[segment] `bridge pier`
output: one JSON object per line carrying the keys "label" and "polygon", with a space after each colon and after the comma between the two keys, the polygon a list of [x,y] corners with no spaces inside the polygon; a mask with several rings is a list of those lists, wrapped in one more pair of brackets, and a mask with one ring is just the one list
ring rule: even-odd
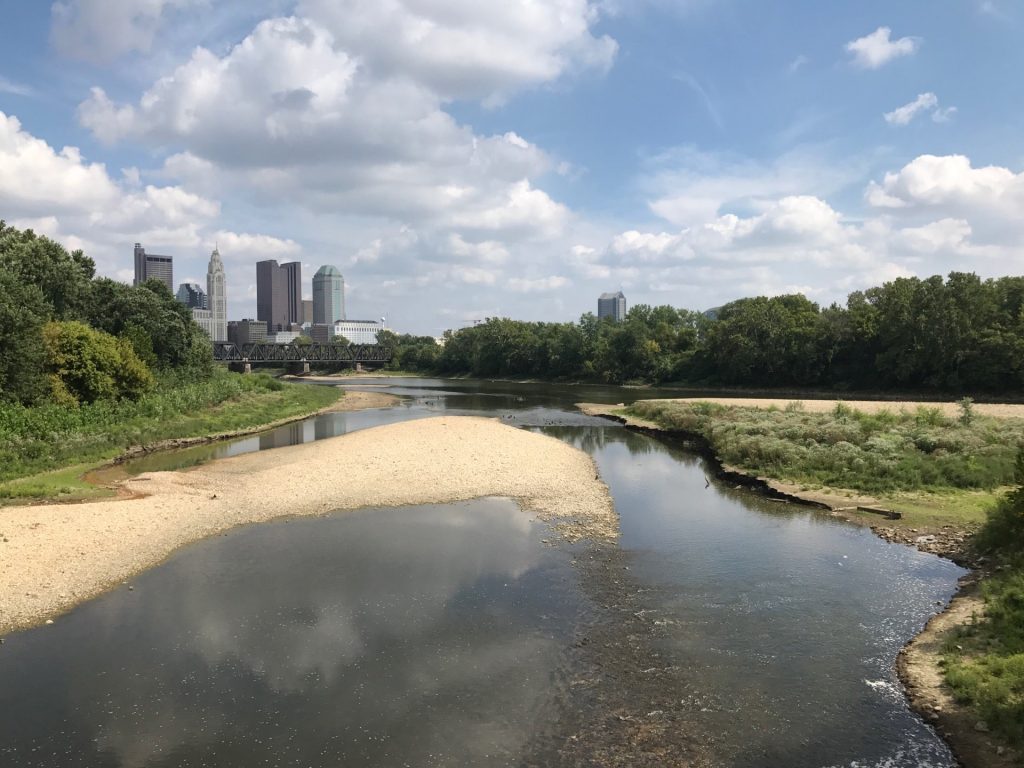
{"label": "bridge pier", "polygon": [[308,361],[304,360],[302,362],[302,373],[307,376],[310,372],[310,365]]}
{"label": "bridge pier", "polygon": [[243,359],[243,363],[242,372],[244,374],[252,374],[252,369],[251,362],[247,359]]}

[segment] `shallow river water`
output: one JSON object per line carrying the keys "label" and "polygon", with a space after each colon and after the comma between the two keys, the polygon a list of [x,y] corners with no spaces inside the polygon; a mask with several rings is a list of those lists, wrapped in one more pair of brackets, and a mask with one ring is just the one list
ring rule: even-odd
{"label": "shallow river water", "polygon": [[176,468],[220,456],[319,439],[389,422],[444,413],[488,415],[562,439],[592,454],[615,499],[623,534],[617,545],[567,544],[508,500],[373,510],[245,527],[187,548],[124,588],[82,605],[50,626],[9,635],[0,649],[0,766],[72,768],[295,766],[715,765],[744,766],[952,766],[956,762],[933,731],[907,708],[893,668],[897,651],[950,596],[962,571],[948,561],[880,540],[865,529],[716,483],[701,459],[670,440],[656,440],[572,410],[574,400],[621,401],[658,392],[392,378],[354,383],[406,396],[395,409],[328,414],[254,438],[149,457],[132,464],[130,471]]}

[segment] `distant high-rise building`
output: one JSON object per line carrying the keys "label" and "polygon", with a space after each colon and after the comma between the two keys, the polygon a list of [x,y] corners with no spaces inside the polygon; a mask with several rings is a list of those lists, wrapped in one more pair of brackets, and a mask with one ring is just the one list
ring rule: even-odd
{"label": "distant high-rise building", "polygon": [[237,321],[228,321],[227,340],[237,345],[266,341],[267,337],[267,325],[264,321],[260,321],[251,319],[245,319]]}
{"label": "distant high-rise building", "polygon": [[302,324],[304,325],[313,323],[313,303],[312,299],[303,299],[302,302],[303,309],[302,316]]}
{"label": "distant high-rise building", "polygon": [[621,291],[614,293],[602,293],[598,300],[598,319],[608,317],[617,322],[623,321],[626,316],[626,299],[623,293]]}
{"label": "distant high-rise building", "polygon": [[302,296],[302,287],[301,262],[291,262],[280,265],[285,277],[285,298],[289,325],[296,324],[300,325],[303,321]]}
{"label": "distant high-rise building", "polygon": [[338,268],[328,265],[324,265],[315,274],[312,281],[313,291],[313,324],[332,324],[345,318],[344,293],[344,279]]}
{"label": "distant high-rise building", "polygon": [[308,336],[315,342],[326,344],[330,342],[334,335],[334,324],[311,324],[308,329]]}
{"label": "distant high-rise building", "polygon": [[208,297],[199,284],[195,283],[181,283],[176,294],[177,300],[188,308],[209,309]]}
{"label": "distant high-rise building", "polygon": [[257,261],[257,318],[267,323],[268,332],[288,329],[293,324],[302,324],[301,276],[301,262],[291,262],[280,266],[276,260]]}
{"label": "distant high-rise building", "polygon": [[216,245],[209,260],[207,276],[207,307],[211,312],[210,325],[210,333],[212,341],[227,341],[227,320],[226,279],[223,264],[218,249]]}
{"label": "distant high-rise building", "polygon": [[164,282],[170,292],[174,293],[173,282],[173,257],[146,253],[140,243],[135,243],[134,252],[134,285],[138,286],[150,279],[158,279]]}

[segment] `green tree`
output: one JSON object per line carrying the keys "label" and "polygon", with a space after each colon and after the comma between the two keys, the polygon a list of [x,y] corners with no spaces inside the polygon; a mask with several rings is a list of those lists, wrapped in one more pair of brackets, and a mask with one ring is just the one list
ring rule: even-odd
{"label": "green tree", "polygon": [[[208,338],[193,320],[189,309],[177,301],[161,281],[152,279],[139,286],[131,286],[101,277],[93,282],[93,303],[86,314],[86,319],[94,327],[116,336],[126,335],[134,343],[144,334],[150,340],[152,353],[159,369],[184,369],[193,375],[206,376],[212,371],[212,348]],[[148,350],[138,350],[145,355]]]}
{"label": "green tree", "polygon": [[718,319],[709,326],[705,346],[715,374],[723,383],[752,385],[813,384],[821,380],[823,369],[818,343],[821,330],[821,321],[818,306],[801,295],[742,299],[723,306],[718,313]]}
{"label": "green tree", "polygon": [[23,283],[38,287],[56,319],[81,319],[91,302],[91,281],[95,273],[95,263],[79,249],[70,253],[61,245],[44,236],[37,235],[30,229],[21,231],[7,225],[0,219],[0,272],[7,273]]}
{"label": "green tree", "polygon": [[155,381],[152,374],[126,339],[119,339],[76,321],[46,323],[42,330],[43,345],[46,353],[46,368],[49,374],[53,397],[56,402],[68,405],[93,402],[99,400],[136,399],[154,387]]}
{"label": "green tree", "polygon": [[48,384],[44,371],[45,355],[42,343],[41,330],[49,315],[50,310],[40,289],[34,285],[27,285],[11,272],[0,269],[0,400],[16,401],[26,404],[34,404],[46,398],[49,391]]}

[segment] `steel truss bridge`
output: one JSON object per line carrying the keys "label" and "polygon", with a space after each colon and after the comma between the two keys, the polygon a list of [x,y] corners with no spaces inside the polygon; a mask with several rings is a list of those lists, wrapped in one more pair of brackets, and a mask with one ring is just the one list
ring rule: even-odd
{"label": "steel truss bridge", "polygon": [[320,343],[314,343],[303,345],[292,343],[275,343],[259,342],[240,344],[224,342],[214,342],[213,347],[214,361],[255,364],[262,363],[345,363],[349,364],[366,363],[388,363],[392,357],[392,348],[376,344],[370,345]]}

